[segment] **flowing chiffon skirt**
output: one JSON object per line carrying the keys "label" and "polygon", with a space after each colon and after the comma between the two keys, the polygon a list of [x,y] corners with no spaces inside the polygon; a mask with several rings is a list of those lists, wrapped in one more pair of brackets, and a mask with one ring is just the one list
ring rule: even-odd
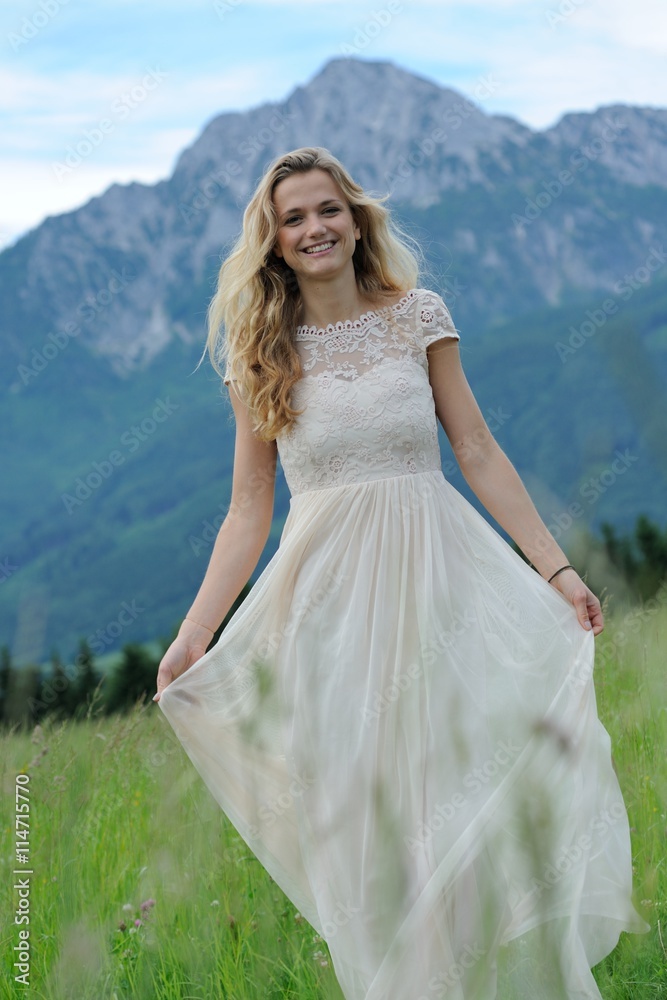
{"label": "flowing chiffon skirt", "polygon": [[163,691],[159,705],[209,789],[251,850],[328,945],[339,984],[349,1000],[525,1000],[600,998],[590,969],[614,948],[622,931],[645,931],[646,925],[631,905],[631,855],[627,814],[611,761],[610,738],[597,716],[593,679],[594,636],[579,625],[574,608],[519,557],[439,471],[429,471],[309,491],[293,496],[277,551],[212,649]]}

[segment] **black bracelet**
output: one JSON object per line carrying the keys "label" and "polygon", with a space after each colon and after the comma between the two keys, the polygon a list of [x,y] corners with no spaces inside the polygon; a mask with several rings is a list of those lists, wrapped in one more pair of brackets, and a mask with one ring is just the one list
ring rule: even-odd
{"label": "black bracelet", "polygon": [[549,578],[547,582],[550,583],[556,576],[562,572],[567,569],[576,569],[572,565],[568,564],[558,570]]}

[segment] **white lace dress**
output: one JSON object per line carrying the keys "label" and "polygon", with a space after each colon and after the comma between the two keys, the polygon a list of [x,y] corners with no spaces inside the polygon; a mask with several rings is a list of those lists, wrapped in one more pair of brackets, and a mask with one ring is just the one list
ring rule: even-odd
{"label": "white lace dress", "polygon": [[303,412],[292,431],[277,437],[279,456],[292,499],[278,549],[214,647],[163,691],[159,705],[209,789],[256,857],[328,944],[342,993],[352,1000],[553,1000],[601,997],[589,969],[613,949],[621,932],[647,929],[631,905],[631,857],[627,814],[611,762],[609,737],[597,717],[593,680],[594,636],[580,627],[573,606],[524,562],[443,476],[426,350],[437,339],[458,336],[442,298],[427,289],[412,289],[389,309],[322,329],[299,327],[294,334],[305,372],[291,399]]}

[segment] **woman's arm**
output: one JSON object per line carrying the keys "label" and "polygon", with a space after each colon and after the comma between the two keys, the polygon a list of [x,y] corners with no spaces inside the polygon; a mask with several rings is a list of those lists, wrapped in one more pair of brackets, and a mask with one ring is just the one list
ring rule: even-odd
{"label": "woman's arm", "polygon": [[255,568],[268,538],[273,516],[277,454],[276,442],[262,442],[252,432],[247,409],[231,382],[230,397],[236,420],[236,430],[231,500],[228,512],[220,528],[206,573],[199,591],[188,613],[188,617],[208,626],[213,632],[217,629]]}
{"label": "woman's arm", "polygon": [[231,382],[230,395],[236,421],[236,431],[232,489],[230,508],[219,530],[206,572],[199,590],[175,639],[163,657],[158,672],[156,702],[165,686],[203,655],[213,635],[238,596],[257,564],[269,535],[273,514],[277,457],[276,442],[262,442],[252,432],[247,409]]}
{"label": "woman's arm", "polygon": [[[568,558],[548,530],[538,513],[522,481],[512,464],[493,437],[479,408],[462,369],[457,340],[443,339],[432,344],[426,349],[429,362],[429,376],[435,403],[436,413],[451,444],[465,479],[489,513],[517,544],[545,579],[567,564]],[[603,630],[603,619],[599,601],[574,570],[569,569],[555,577],[552,583],[575,607],[582,627],[592,627],[595,635]]]}

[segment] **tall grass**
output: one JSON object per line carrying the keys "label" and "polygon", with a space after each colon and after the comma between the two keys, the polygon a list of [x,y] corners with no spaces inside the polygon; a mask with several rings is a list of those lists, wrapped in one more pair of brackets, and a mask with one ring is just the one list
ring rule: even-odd
{"label": "tall grass", "polygon": [[[341,1000],[327,948],[245,846],[200,779],[156,705],[137,705],[127,716],[97,717],[94,708],[83,723],[47,721],[33,731],[2,734],[2,837],[3,901],[2,948],[5,959],[0,976],[2,996],[49,1000],[186,1000],[292,998],[300,1000]],[[652,928],[646,936],[623,935],[617,949],[594,972],[606,1000],[656,1000],[667,995],[665,840],[666,719],[663,649],[667,638],[667,607],[659,602],[654,610],[617,614],[597,641],[596,685],[600,718],[611,733],[615,764],[628,808],[632,832],[637,904]],[[30,775],[30,987],[15,984],[10,957],[20,929],[12,923],[18,897],[15,889],[14,786],[17,773]]]}

